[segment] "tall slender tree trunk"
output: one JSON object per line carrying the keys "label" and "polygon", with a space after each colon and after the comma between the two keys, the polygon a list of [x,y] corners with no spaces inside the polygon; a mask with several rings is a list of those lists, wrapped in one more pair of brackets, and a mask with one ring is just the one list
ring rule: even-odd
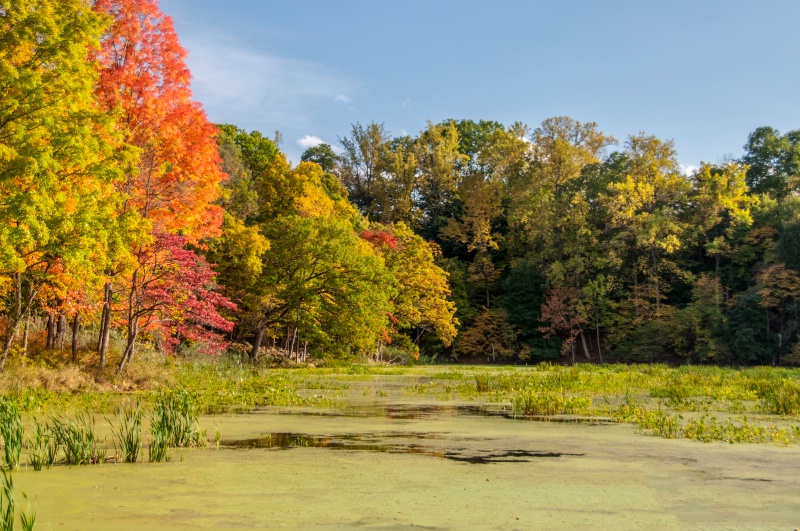
{"label": "tall slender tree trunk", "polygon": [[27,356],[27,351],[29,336],[30,323],[31,317],[29,310],[26,314],[26,320],[23,335],[23,356]]}
{"label": "tall slender tree trunk", "polygon": [[4,340],[3,344],[3,348],[2,359],[0,359],[0,371],[2,371],[5,362],[10,351],[10,348],[13,342],[15,334],[15,330],[9,329]]}
{"label": "tall slender tree trunk", "polygon": [[581,338],[583,348],[585,356],[586,356],[587,360],[591,360],[591,356],[590,355],[585,337],[582,328],[579,333],[579,334]]}
{"label": "tall slender tree trunk", "polygon": [[63,353],[64,343],[66,335],[66,331],[67,327],[66,318],[62,309],[59,313],[57,324],[57,339],[59,347],[59,351]]}
{"label": "tall slender tree trunk", "polygon": [[72,332],[72,362],[73,364],[77,363],[78,359],[78,336],[80,328],[80,317],[77,311],[73,319]]}
{"label": "tall slender tree trunk", "polygon": [[121,372],[125,365],[132,360],[135,348],[135,344],[139,330],[138,323],[140,304],[137,293],[138,287],[138,270],[134,270],[132,275],[130,291],[128,297],[128,314],[127,337],[126,346],[118,366],[118,372]]}
{"label": "tall slender tree trunk", "polygon": [[600,331],[599,316],[599,312],[596,312],[596,336],[597,346],[599,358],[601,365],[603,362],[602,353],[601,338]]}
{"label": "tall slender tree trunk", "polygon": [[651,255],[653,262],[653,267],[655,275],[656,300],[656,316],[658,317],[660,314],[660,280],[658,274],[657,263],[654,251]]}
{"label": "tall slender tree trunk", "polygon": [[106,364],[109,340],[111,313],[111,302],[113,291],[111,282],[109,280],[104,287],[104,302],[100,327],[100,333],[98,341],[99,364],[100,368],[104,368]]}
{"label": "tall slender tree trunk", "polygon": [[119,364],[118,365],[118,372],[121,372],[126,364],[132,360],[135,348],[135,344],[138,334],[138,330],[131,335],[130,334],[126,342],[126,347],[124,351]]}
{"label": "tall slender tree trunk", "polygon": [[638,297],[639,299],[638,284],[638,277],[635,263],[634,261],[633,271],[634,293],[633,291],[634,299],[634,306],[635,320],[638,321],[639,319],[639,304]]}
{"label": "tall slender tree trunk", "polygon": [[[14,297],[15,301],[6,332],[6,336],[3,341],[2,358],[0,358],[0,371],[2,371],[6,360],[10,352],[10,349],[16,336],[22,316],[22,295],[21,274],[17,272],[13,274],[14,290],[15,290]],[[29,304],[25,306],[29,307]]]}

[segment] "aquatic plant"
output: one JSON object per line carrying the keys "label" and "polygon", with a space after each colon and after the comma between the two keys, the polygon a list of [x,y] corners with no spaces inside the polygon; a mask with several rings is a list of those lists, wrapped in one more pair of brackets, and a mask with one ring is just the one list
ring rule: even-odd
{"label": "aquatic plant", "polygon": [[487,392],[491,390],[491,378],[489,374],[483,373],[476,373],[474,376],[476,387],[477,392]]}
{"label": "aquatic plant", "polygon": [[[12,475],[4,469],[0,469],[0,531],[13,531],[15,522],[16,508],[13,479]],[[32,530],[35,523],[36,516],[35,511],[28,502],[27,511],[19,513],[20,521],[23,531],[28,531]],[[27,495],[23,492],[23,496],[27,502]]]}
{"label": "aquatic plant", "polygon": [[33,467],[35,471],[40,471],[43,467],[49,469],[56,462],[58,451],[58,443],[56,438],[50,427],[47,423],[42,423],[34,418],[34,427],[33,436],[28,439],[28,443],[29,451],[28,456],[29,464]]}
{"label": "aquatic plant", "polygon": [[121,424],[115,429],[111,424],[111,430],[124,458],[124,462],[131,463],[137,462],[139,454],[141,450],[141,436],[142,414],[140,403],[137,402],[135,406],[125,409],[122,413]]}
{"label": "aquatic plant", "polygon": [[101,452],[94,425],[94,417],[86,412],[77,414],[74,419],[63,417],[53,417],[52,431],[58,446],[63,450],[64,458],[64,464],[71,465],[80,465],[97,464],[105,461],[105,453]]}
{"label": "aquatic plant", "polygon": [[781,415],[793,415],[800,414],[800,384],[787,380],[781,380],[783,381],[773,382],[769,385],[762,386],[760,390],[761,398],[761,408],[766,413]]}
{"label": "aquatic plant", "polygon": [[682,382],[680,378],[675,378],[665,384],[659,385],[651,389],[650,393],[651,397],[658,398],[664,398],[679,403],[688,400],[692,395],[692,389],[684,382]]}
{"label": "aquatic plant", "polygon": [[11,469],[18,468],[23,442],[23,427],[20,414],[14,402],[6,397],[0,397],[0,436],[3,442],[4,455],[6,466]]}
{"label": "aquatic plant", "polygon": [[562,393],[555,393],[547,391],[540,391],[532,389],[527,389],[512,400],[512,406],[514,414],[527,415],[548,415],[581,413],[591,406],[591,399],[584,397],[569,396]]}
{"label": "aquatic plant", "polygon": [[0,473],[2,473],[2,484],[0,484],[0,529],[3,531],[13,531],[14,527],[15,511],[15,503],[13,479],[4,469],[0,469]]}
{"label": "aquatic plant", "polygon": [[199,413],[197,405],[189,393],[184,388],[179,388],[172,391],[161,393],[155,404],[152,421],[153,440],[163,441],[171,447],[205,446],[206,442],[205,435],[205,430],[201,430],[199,423]]}
{"label": "aquatic plant", "polygon": [[634,410],[633,421],[637,424],[640,431],[647,430],[653,435],[671,439],[680,438],[682,434],[680,426],[681,415],[669,414],[661,410],[653,410],[640,409]]}
{"label": "aquatic plant", "polygon": [[724,422],[718,422],[715,416],[703,415],[701,417],[689,420],[682,433],[683,437],[704,442],[721,441],[732,443],[756,443],[771,442],[785,444],[797,441],[800,431],[797,427],[779,428],[774,425],[766,426],[758,426],[748,421],[744,416],[735,423],[730,417]]}
{"label": "aquatic plant", "polygon": [[148,448],[148,458],[149,462],[162,462],[171,460],[171,449],[168,441],[165,436],[165,434],[159,431],[153,431]]}

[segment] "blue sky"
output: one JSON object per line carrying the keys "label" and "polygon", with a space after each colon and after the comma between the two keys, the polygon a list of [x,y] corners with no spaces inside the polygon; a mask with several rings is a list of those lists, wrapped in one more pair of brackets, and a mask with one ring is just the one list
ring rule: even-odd
{"label": "blue sky", "polygon": [[549,116],[567,115],[582,121],[597,121],[602,130],[623,142],[628,135],[642,131],[675,141],[679,162],[688,167],[740,155],[748,134],[759,125],[770,125],[782,131],[800,128],[800,2],[682,1],[575,1],[317,0],[161,0],[161,10],[173,17],[182,44],[188,49],[194,92],[213,121],[233,123],[248,130],[257,129],[270,136],[277,129],[283,133],[283,150],[296,162],[305,147],[320,139],[335,145],[338,137],[348,134],[352,122],[382,121],[394,135],[417,134],[429,120],[436,122],[449,118],[492,119],[508,124],[519,121],[534,127]]}

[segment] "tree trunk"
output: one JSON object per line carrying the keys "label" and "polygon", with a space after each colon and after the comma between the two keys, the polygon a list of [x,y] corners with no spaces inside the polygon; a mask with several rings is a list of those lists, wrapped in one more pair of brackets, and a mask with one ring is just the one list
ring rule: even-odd
{"label": "tree trunk", "polygon": [[599,357],[600,363],[603,364],[602,353],[601,340],[599,320],[599,313],[596,313],[596,336],[597,346]]}
{"label": "tree trunk", "polygon": [[138,326],[135,324],[129,326],[129,332],[126,344],[126,346],[118,366],[118,372],[122,371],[126,363],[131,362],[134,354],[136,340],[138,336]]}
{"label": "tree trunk", "polygon": [[639,321],[639,304],[638,299],[639,295],[638,290],[638,277],[635,263],[634,261],[633,272],[633,278],[634,288],[633,292],[634,298],[634,305],[635,321]]}
{"label": "tree trunk", "polygon": [[80,328],[80,318],[79,313],[76,312],[73,320],[72,333],[72,363],[76,364],[78,360],[78,335]]}
{"label": "tree trunk", "polygon": [[104,301],[100,329],[100,334],[98,342],[99,362],[100,368],[104,368],[106,364],[110,330],[111,309],[112,287],[111,282],[107,282],[104,287]]}
{"label": "tree trunk", "polygon": [[23,356],[27,356],[27,349],[29,337],[30,321],[31,320],[30,311],[28,311],[26,315],[26,320],[23,335]]}
{"label": "tree trunk", "polygon": [[[6,360],[9,354],[11,346],[15,338],[22,316],[22,296],[21,277],[20,273],[13,273],[15,295],[14,296],[15,300],[13,311],[11,314],[3,344],[2,357],[0,360],[0,371],[2,371]],[[26,312],[30,305],[26,304]]]}
{"label": "tree trunk", "polygon": [[134,270],[131,279],[131,285],[128,297],[128,303],[127,314],[128,312],[127,337],[126,346],[118,366],[118,372],[121,372],[125,364],[132,360],[135,348],[135,343],[138,336],[139,329],[138,325],[139,313],[141,302],[138,298],[138,270]]}
{"label": "tree trunk", "polygon": [[588,348],[584,334],[582,330],[581,329],[579,333],[580,335],[584,352],[585,356],[586,356],[587,360],[591,360],[590,354]]}
{"label": "tree trunk", "polygon": [[67,324],[66,323],[66,318],[62,311],[60,311],[57,323],[57,338],[60,352],[64,353],[63,350],[66,333]]}
{"label": "tree trunk", "polygon": [[55,340],[55,324],[52,311],[48,312],[48,317],[46,327],[47,331],[46,348],[47,350],[51,350],[54,348]]}
{"label": "tree trunk", "polygon": [[258,360],[258,356],[265,330],[264,327],[259,327],[256,334],[250,354],[250,358],[253,363],[256,363]]}

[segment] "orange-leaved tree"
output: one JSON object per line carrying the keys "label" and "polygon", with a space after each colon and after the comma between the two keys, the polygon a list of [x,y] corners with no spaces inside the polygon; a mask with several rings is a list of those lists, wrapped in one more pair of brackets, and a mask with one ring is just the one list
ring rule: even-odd
{"label": "orange-leaved tree", "polygon": [[[128,168],[122,189],[127,195],[126,210],[135,210],[151,225],[151,236],[128,242],[135,260],[121,278],[127,301],[146,299],[141,278],[149,276],[147,260],[158,255],[148,248],[156,243],[153,234],[179,234],[188,245],[196,245],[205,238],[218,234],[222,221],[222,209],[213,203],[220,193],[220,182],[224,179],[216,142],[217,128],[209,122],[200,104],[192,99],[189,71],[185,64],[186,52],[180,45],[171,18],[161,13],[156,0],[95,0],[94,11],[110,15],[112,22],[101,43],[101,48],[96,58],[101,67],[97,93],[103,107],[121,113],[119,124],[126,134],[128,142],[140,149],[139,161]],[[100,343],[101,365],[104,361],[111,318],[111,279],[123,271],[123,267],[110,267],[105,293],[106,303],[102,322]],[[124,302],[123,314],[139,319],[148,319]],[[135,323],[127,323],[128,331],[140,329]]]}

